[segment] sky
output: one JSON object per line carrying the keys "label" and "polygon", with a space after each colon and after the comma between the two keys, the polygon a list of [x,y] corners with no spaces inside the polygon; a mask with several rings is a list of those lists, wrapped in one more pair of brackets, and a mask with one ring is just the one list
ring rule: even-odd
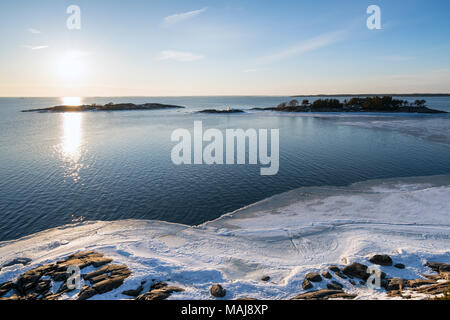
{"label": "sky", "polygon": [[[280,95],[362,93],[450,93],[450,2],[446,0],[427,1],[423,0],[396,1],[334,0],[309,1],[305,0],[231,0],[227,1],[155,0],[70,0],[10,1],[0,0],[0,96],[36,97],[42,96],[163,96],[236,95]],[[368,29],[367,24],[369,5],[378,5],[381,11],[381,29]],[[80,29],[69,29],[67,8],[73,4],[80,8]]]}

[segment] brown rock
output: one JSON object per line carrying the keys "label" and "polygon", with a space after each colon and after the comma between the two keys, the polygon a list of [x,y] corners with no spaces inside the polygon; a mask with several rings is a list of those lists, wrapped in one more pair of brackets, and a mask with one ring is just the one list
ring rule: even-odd
{"label": "brown rock", "polygon": [[336,275],[342,279],[347,279],[347,276],[341,271],[339,271],[335,273]]}
{"label": "brown rock", "polygon": [[305,279],[312,282],[321,282],[322,280],[322,279],[319,273],[313,272],[315,273],[310,273],[306,274]]}
{"label": "brown rock", "polygon": [[435,284],[436,282],[435,280],[425,279],[417,279],[413,280],[409,280],[406,282],[406,286],[409,287],[413,288],[422,287],[420,286]]}
{"label": "brown rock", "polygon": [[430,262],[429,262],[425,265],[429,267],[434,271],[439,273],[440,272],[450,272],[450,264],[446,263]]}
{"label": "brown rock", "polygon": [[439,283],[431,285],[421,287],[416,289],[415,291],[419,293],[434,295],[442,294],[449,291],[450,282],[442,282],[444,283]]}
{"label": "brown rock", "polygon": [[266,282],[270,280],[271,279],[270,276],[265,276],[260,279],[265,282]]}
{"label": "brown rock", "polygon": [[137,297],[139,296],[143,289],[143,287],[141,286],[137,287],[139,288],[123,291],[122,294],[133,297]]}
{"label": "brown rock", "polygon": [[28,265],[32,260],[28,258],[24,257],[18,257],[20,258],[15,258],[15,259],[8,262],[3,265],[2,268],[11,266],[20,264],[24,266]]}
{"label": "brown rock", "polygon": [[343,285],[339,283],[336,281],[332,281],[332,282],[327,284],[327,288],[331,290],[341,290],[343,289]]}
{"label": "brown rock", "polygon": [[102,294],[110,291],[115,289],[119,287],[123,284],[125,278],[121,277],[111,277],[107,279],[97,283],[92,287],[97,293]]}
{"label": "brown rock", "polygon": [[210,291],[211,295],[215,296],[216,297],[225,297],[226,293],[226,290],[219,284],[215,284],[211,287]]}
{"label": "brown rock", "polygon": [[406,281],[404,279],[398,278],[391,278],[393,279],[388,279],[387,278],[385,287],[386,291],[402,291],[405,286]]}
{"label": "brown rock", "polygon": [[108,279],[108,274],[102,274],[97,276],[96,276],[89,279],[89,282],[92,284],[94,284],[101,281]]}
{"label": "brown rock", "polygon": [[311,282],[309,280],[305,279],[302,284],[302,288],[305,290],[309,290],[309,289],[313,288],[313,286]]}
{"label": "brown rock", "polygon": [[329,269],[330,270],[334,272],[339,272],[340,270],[340,268],[336,266],[332,265],[334,266],[330,266]]}
{"label": "brown rock", "polygon": [[391,257],[387,255],[375,255],[369,259],[370,262],[374,264],[386,266],[392,266],[392,262],[393,264]]}
{"label": "brown rock", "polygon": [[168,298],[174,292],[182,292],[185,290],[184,289],[176,287],[171,286],[168,286],[152,290],[148,292],[145,294],[139,296],[136,300],[164,300]]}
{"label": "brown rock", "polygon": [[341,290],[335,290],[326,289],[322,290],[314,291],[310,292],[301,294],[293,298],[293,300],[309,300],[328,299],[338,298],[349,299],[353,299],[357,296],[355,295],[348,294]]}
{"label": "brown rock", "polygon": [[67,272],[63,271],[59,271],[61,272],[54,272],[51,276],[52,279],[57,282],[64,281],[66,281],[68,277],[68,276]]}
{"label": "brown rock", "polygon": [[92,297],[97,294],[96,290],[95,290],[91,287],[87,286],[83,286],[83,287],[78,295],[78,300],[86,300]]}
{"label": "brown rock", "polygon": [[164,282],[159,281],[154,283],[150,286],[150,292],[151,290],[160,289],[168,286],[168,284]]}
{"label": "brown rock", "polygon": [[366,280],[368,279],[369,275],[367,272],[367,266],[356,262],[346,267],[341,271],[345,274],[350,277],[353,277],[361,279]]}
{"label": "brown rock", "polygon": [[15,285],[13,281],[10,281],[0,284],[0,297],[4,295],[9,292],[9,291],[15,287]]}
{"label": "brown rock", "polygon": [[322,273],[322,276],[327,279],[331,279],[332,277],[331,273],[327,271],[326,271]]}

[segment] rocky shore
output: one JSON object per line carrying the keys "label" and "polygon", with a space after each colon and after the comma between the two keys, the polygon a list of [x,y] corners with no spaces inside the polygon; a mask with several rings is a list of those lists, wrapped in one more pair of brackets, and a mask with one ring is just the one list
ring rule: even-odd
{"label": "rocky shore", "polygon": [[109,103],[108,104],[102,105],[93,104],[91,105],[69,106],[65,105],[46,108],[36,109],[22,110],[22,112],[74,112],[97,111],[120,111],[143,110],[150,110],[173,109],[180,109],[184,108],[183,106],[160,104],[158,103],[152,103],[138,104],[138,105],[131,103],[121,103],[117,104]]}
{"label": "rocky shore", "polygon": [[228,109],[224,110],[210,109],[205,109],[207,110],[202,110],[197,113],[217,114],[223,114],[240,113],[244,113],[244,111],[239,109]]}
{"label": "rocky shore", "polygon": [[[16,278],[0,284],[0,300],[52,300],[69,299],[84,300],[116,290],[121,292],[122,299],[146,300],[163,300],[168,298],[174,293],[184,292],[185,288],[167,284],[171,279],[156,279],[149,275],[148,279],[142,280],[137,288],[120,291],[120,287],[132,273],[128,266],[123,264],[114,264],[113,260],[96,251],[82,251],[73,254],[64,259],[49,264],[45,264],[28,270]],[[368,265],[356,262],[345,266],[330,266],[324,271],[307,273],[301,288],[303,292],[294,296],[293,300],[354,299],[359,296],[347,288],[367,286],[370,280],[367,268],[377,266],[390,267],[400,270],[404,270],[406,266],[399,263],[395,263],[389,255],[374,255],[368,261]],[[388,272],[381,272],[380,288],[373,290],[384,290],[389,298],[411,299],[420,296],[427,299],[448,296],[450,285],[450,264],[437,262],[426,262],[430,272],[417,279],[411,279],[391,277]],[[209,290],[210,297],[226,298],[227,290],[220,284],[213,284]],[[71,274],[67,269],[76,265],[81,271],[79,287],[71,286]],[[31,261],[27,258],[18,258],[3,265],[2,268],[17,265],[27,266]],[[315,286],[325,282],[327,289],[316,290]],[[267,283],[271,281],[270,276],[263,276],[260,281]],[[252,296],[238,299],[251,300]]]}
{"label": "rocky shore", "polygon": [[337,99],[318,99],[311,103],[306,99],[300,103],[298,100],[292,100],[287,103],[286,102],[280,103],[277,107],[259,108],[254,108],[251,110],[262,111],[295,112],[372,112],[395,113],[408,113],[431,114],[442,114],[448,112],[427,108],[425,100],[417,100],[413,103],[403,100],[395,99],[391,96],[385,96],[381,97],[375,96],[369,96],[364,98],[358,97],[354,97],[348,100],[347,99],[342,102]]}

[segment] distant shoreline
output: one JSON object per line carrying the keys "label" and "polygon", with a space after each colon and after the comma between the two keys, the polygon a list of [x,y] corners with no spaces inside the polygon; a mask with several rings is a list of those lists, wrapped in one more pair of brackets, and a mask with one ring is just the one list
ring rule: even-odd
{"label": "distant shoreline", "polygon": [[403,97],[450,97],[450,93],[414,93],[412,94],[326,94],[304,95],[294,95],[290,97],[371,97],[382,96]]}

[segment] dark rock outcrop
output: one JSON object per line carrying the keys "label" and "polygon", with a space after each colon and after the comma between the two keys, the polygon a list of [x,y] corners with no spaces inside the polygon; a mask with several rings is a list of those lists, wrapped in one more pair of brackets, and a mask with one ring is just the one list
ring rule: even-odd
{"label": "dark rock outcrop", "polygon": [[310,300],[331,299],[353,299],[357,296],[356,295],[345,293],[345,292],[341,290],[336,290],[324,289],[322,290],[314,291],[301,294],[293,298],[293,300]]}
{"label": "dark rock outcrop", "polygon": [[332,281],[332,282],[327,284],[327,288],[331,290],[341,290],[343,289],[343,285],[336,281]]}
{"label": "dark rock outcrop", "polygon": [[312,273],[307,273],[305,277],[306,280],[313,282],[321,282],[322,280],[322,279],[319,273],[315,273],[316,272]]}
{"label": "dark rock outcrop", "polygon": [[349,277],[353,277],[361,279],[366,280],[371,276],[367,273],[367,266],[356,262],[343,268],[342,272],[347,276]]}
{"label": "dark rock outcrop", "polygon": [[142,291],[143,289],[143,287],[141,286],[137,287],[139,288],[127,290],[122,292],[122,294],[133,297],[138,297]]}
{"label": "dark rock outcrop", "polygon": [[185,290],[183,289],[178,287],[172,286],[168,286],[168,284],[163,282],[158,282],[156,283],[150,287],[150,290],[146,293],[139,296],[136,300],[146,301],[155,300],[164,300],[170,297],[172,293],[177,292],[182,292]]}
{"label": "dark rock outcrop", "polygon": [[309,280],[305,279],[302,284],[302,288],[305,290],[309,290],[309,289],[313,288],[313,286],[311,282]]}
{"label": "dark rock outcrop", "polygon": [[131,103],[120,103],[116,104],[111,103],[104,105],[98,105],[94,104],[90,105],[72,106],[65,106],[67,105],[60,106],[56,106],[48,108],[36,109],[24,110],[21,112],[74,112],[97,111],[121,111],[144,110],[148,110],[171,109],[179,109],[184,107],[180,106],[163,104],[157,103],[152,103],[138,104],[138,105]]}
{"label": "dark rock outcrop", "polygon": [[226,293],[226,290],[219,284],[215,284],[211,287],[210,291],[211,295],[215,297],[225,297]]}
{"label": "dark rock outcrop", "polygon": [[240,113],[244,113],[244,111],[239,109],[220,110],[214,109],[205,109],[207,110],[203,110],[199,111],[199,113],[216,114],[223,114]]}
{"label": "dark rock outcrop", "polygon": [[385,266],[392,266],[392,262],[393,264],[391,257],[387,255],[375,255],[369,259],[370,262],[374,264]]}

